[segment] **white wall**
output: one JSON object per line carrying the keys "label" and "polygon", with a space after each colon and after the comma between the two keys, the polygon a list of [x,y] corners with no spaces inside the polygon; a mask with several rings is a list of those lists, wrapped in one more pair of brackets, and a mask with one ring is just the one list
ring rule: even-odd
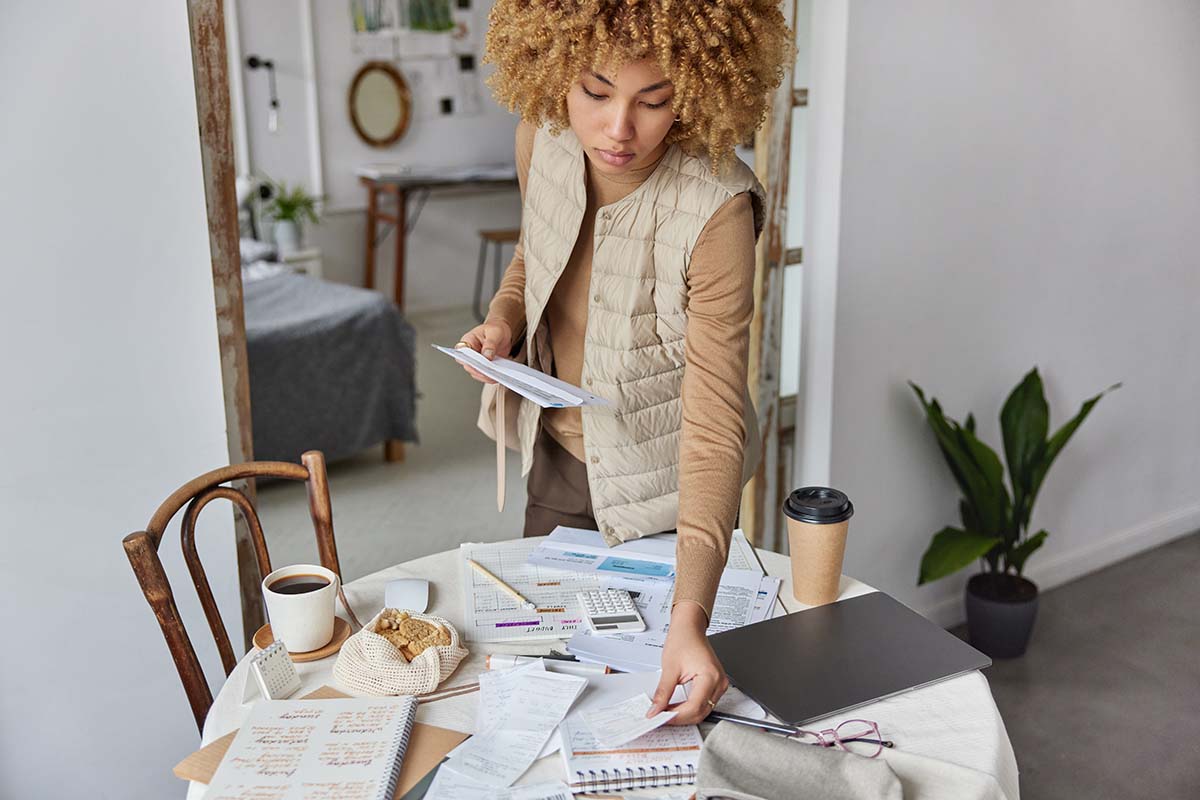
{"label": "white wall", "polygon": [[1030,562],[1030,575],[1045,588],[1200,527],[1200,324],[1200,92],[1200,6],[1190,0],[1131,3],[1034,2],[966,4],[946,0],[926,3],[850,2],[848,27],[832,409],[832,459],[826,475],[857,504],[846,569],[946,623],[958,619],[964,574],[916,589],[918,562],[932,531],[957,521],[956,492],[905,380],[914,378],[959,419],[974,410],[983,439],[999,448],[998,411],[1008,391],[1035,363],[1043,370],[1054,428],[1074,414],[1083,398],[1118,380],[1126,386],[1101,402],[1053,467],[1034,513],[1034,524],[1052,532],[1047,545]]}
{"label": "white wall", "polygon": [[[394,63],[406,78],[414,95],[415,112],[407,133],[394,145],[382,149],[369,147],[358,138],[347,115],[347,92],[357,70],[373,56],[354,51],[350,18],[346,3],[315,0],[237,0],[239,36],[243,56],[253,53],[276,60],[280,105],[279,129],[275,135],[267,131],[268,94],[265,70],[243,72],[251,167],[278,180],[301,181],[311,189],[317,181],[308,159],[311,142],[307,119],[312,109],[305,90],[302,16],[306,1],[312,4],[321,171],[327,203],[321,225],[306,232],[308,243],[321,248],[325,278],[361,286],[364,274],[366,194],[354,174],[355,167],[372,162],[407,163],[419,166],[452,166],[512,162],[517,118],[497,105],[479,80],[480,114],[441,116],[436,109],[436,97],[458,77],[429,60],[403,59]],[[477,260],[480,229],[518,226],[520,214],[519,196],[514,186],[513,190],[461,195],[433,194],[408,240],[406,309],[413,311],[469,305]],[[378,288],[391,292],[393,239],[384,241],[377,258]],[[471,14],[475,27],[476,59],[479,63],[490,0],[476,0]]]}
{"label": "white wall", "polygon": [[[199,744],[190,710],[152,611],[146,604],[121,547],[123,535],[143,527],[158,504],[183,481],[228,461],[186,5],[121,2],[97,13],[89,2],[4,4],[0,16],[0,238],[4,254],[4,289],[0,294],[0,375],[0,423],[6,456],[0,464],[0,502],[4,547],[0,575],[6,593],[0,617],[7,641],[0,669],[0,797],[180,797],[185,788],[170,767]],[[234,576],[231,515],[221,508],[202,517],[199,536],[208,574]],[[178,534],[172,528],[163,544],[164,558],[194,624],[196,605],[180,564]],[[216,585],[218,600],[237,617],[234,582]],[[212,676],[212,649],[203,652]]]}

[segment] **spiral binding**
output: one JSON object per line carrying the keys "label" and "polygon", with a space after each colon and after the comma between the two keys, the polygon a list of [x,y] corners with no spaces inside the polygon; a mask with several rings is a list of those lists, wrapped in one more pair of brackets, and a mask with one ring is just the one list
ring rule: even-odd
{"label": "spiral binding", "polygon": [[677,764],[635,768],[576,771],[576,784],[584,791],[598,791],[629,790],[695,783],[696,765],[689,763],[681,765]]}
{"label": "spiral binding", "polygon": [[409,704],[406,710],[406,718],[404,723],[397,731],[396,737],[393,741],[394,758],[391,770],[385,785],[381,787],[377,800],[391,800],[395,795],[399,782],[403,761],[408,745],[416,715],[416,698],[409,697]]}

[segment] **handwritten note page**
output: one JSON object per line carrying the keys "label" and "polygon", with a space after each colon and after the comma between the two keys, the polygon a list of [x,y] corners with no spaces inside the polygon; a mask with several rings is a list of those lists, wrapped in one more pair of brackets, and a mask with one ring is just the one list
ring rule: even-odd
{"label": "handwritten note page", "polygon": [[332,700],[311,700],[259,701],[234,740],[209,785],[205,800],[289,800],[296,798],[331,800],[375,800],[383,795],[394,768],[398,752],[412,722],[416,706],[412,697]]}
{"label": "handwritten note page", "polygon": [[509,670],[484,672],[480,676],[480,703],[475,735],[456,750],[444,767],[476,782],[499,788],[511,785],[534,761],[554,730],[587,684],[586,678],[545,671],[541,660]]}

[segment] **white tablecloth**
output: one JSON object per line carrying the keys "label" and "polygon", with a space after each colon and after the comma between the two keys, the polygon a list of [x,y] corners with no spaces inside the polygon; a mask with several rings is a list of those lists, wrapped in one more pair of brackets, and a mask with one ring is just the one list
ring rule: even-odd
{"label": "white tablecloth", "polygon": [[[895,742],[895,748],[883,754],[903,783],[905,800],[1019,800],[1016,762],[1006,731],[983,674],[975,672],[855,709],[852,717],[876,720],[885,737]],[[399,577],[419,577],[431,582],[429,612],[447,619],[464,629],[464,601],[458,551],[453,549],[376,572],[346,585],[344,590],[359,619],[367,620],[382,607],[385,583]],[[221,688],[207,717],[202,740],[205,745],[240,726],[251,706],[242,704],[248,675],[248,660],[243,658]],[[473,732],[479,694],[473,693],[420,706],[417,721],[469,733]],[[487,653],[537,653],[562,648],[562,642],[517,644],[466,644],[471,653],[444,686],[470,683],[483,668]],[[335,656],[296,666],[303,683],[298,697],[324,685],[342,689],[332,677]],[[783,578],[780,599],[789,613],[806,608],[792,598],[788,557],[762,550],[758,552],[768,574]],[[538,760],[518,783],[561,780],[564,772],[560,755]],[[873,591],[872,587],[844,575],[840,587],[840,600]],[[192,783],[187,800],[200,800],[206,786]],[[810,730],[832,727],[843,717],[806,725]]]}

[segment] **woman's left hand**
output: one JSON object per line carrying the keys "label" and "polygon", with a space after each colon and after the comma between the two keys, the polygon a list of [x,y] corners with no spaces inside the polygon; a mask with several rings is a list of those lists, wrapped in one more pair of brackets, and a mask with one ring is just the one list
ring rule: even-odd
{"label": "woman's left hand", "polygon": [[670,625],[662,659],[662,675],[647,718],[668,708],[672,694],[677,685],[691,682],[688,700],[671,709],[679,713],[669,724],[686,725],[698,723],[708,715],[729,686],[724,670],[708,642],[705,633],[708,623],[705,611],[695,602],[683,601],[672,610]]}

